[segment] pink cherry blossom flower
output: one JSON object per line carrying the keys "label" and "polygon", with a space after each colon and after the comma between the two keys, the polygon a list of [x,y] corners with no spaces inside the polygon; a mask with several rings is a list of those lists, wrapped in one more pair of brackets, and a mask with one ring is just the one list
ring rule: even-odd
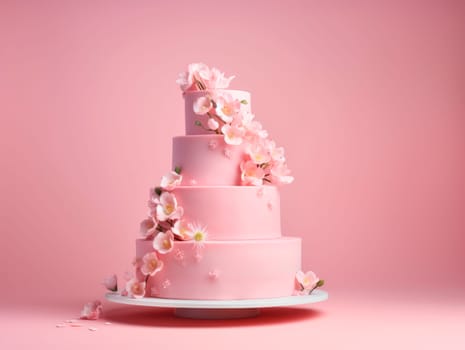
{"label": "pink cherry blossom flower", "polygon": [[241,179],[243,185],[250,185],[259,186],[263,184],[263,179],[265,175],[265,171],[260,167],[256,165],[253,161],[249,160],[250,161],[242,162],[240,166],[241,170]]}
{"label": "pink cherry blossom flower", "polygon": [[213,105],[211,100],[210,97],[206,96],[202,96],[197,98],[194,102],[193,107],[194,112],[198,115],[204,115],[210,111],[212,109]]}
{"label": "pink cherry blossom flower", "polygon": [[220,71],[216,68],[212,68],[210,71],[210,75],[209,79],[207,83],[207,88],[212,89],[225,89],[229,87],[230,83],[235,77],[236,76],[226,77],[225,77],[224,73]]}
{"label": "pink cherry blossom flower", "polygon": [[178,77],[176,81],[176,82],[180,87],[183,92],[185,92],[189,90],[192,87],[193,83],[193,75],[188,72],[181,72]]}
{"label": "pink cherry blossom flower", "polygon": [[177,220],[174,224],[171,230],[175,237],[176,238],[180,240],[186,240],[190,239],[189,234],[190,230],[187,222],[186,221],[181,219],[182,220]]}
{"label": "pink cherry blossom flower", "polygon": [[256,139],[266,139],[268,136],[268,131],[264,130],[261,123],[253,119],[256,117],[251,113],[246,111],[242,113],[242,124],[245,130],[245,138],[253,143],[258,141]]}
{"label": "pink cherry blossom flower", "polygon": [[209,129],[214,131],[218,129],[219,128],[219,124],[218,121],[217,121],[213,118],[209,118],[207,124],[209,128]]}
{"label": "pink cherry blossom flower", "polygon": [[255,143],[253,144],[248,144],[246,148],[246,152],[254,163],[259,165],[267,163],[271,160],[271,157],[266,148],[260,143]]}
{"label": "pink cherry blossom flower", "polygon": [[203,84],[205,89],[207,87],[205,82],[211,80],[211,71],[209,67],[206,64],[202,63],[194,63],[188,65],[188,73],[192,75],[194,80]]}
{"label": "pink cherry blossom flower", "polygon": [[144,237],[149,237],[156,233],[157,222],[156,221],[153,217],[148,217],[147,219],[143,220],[140,224],[140,234]]}
{"label": "pink cherry blossom flower", "polygon": [[105,277],[102,283],[108,290],[113,291],[117,291],[117,278],[116,274],[112,274],[112,275]]}
{"label": "pink cherry blossom flower", "polygon": [[202,90],[206,88],[206,83],[204,82],[211,80],[212,74],[209,67],[202,63],[193,63],[188,65],[187,71],[180,73],[176,82],[180,87],[183,92],[191,91]]}
{"label": "pink cherry blossom flower", "polygon": [[278,162],[283,163],[285,162],[284,148],[282,147],[275,147],[270,153],[273,160]]}
{"label": "pink cherry blossom flower", "polygon": [[182,175],[179,174],[174,171],[170,171],[170,172],[162,177],[160,187],[161,187],[167,191],[171,191],[172,190],[177,186],[181,184],[182,179]]}
{"label": "pink cherry blossom flower", "polygon": [[273,160],[279,163],[283,163],[285,162],[284,149],[283,147],[277,147],[275,142],[271,140],[265,140],[264,143],[266,149],[267,149]]}
{"label": "pink cherry blossom flower", "polygon": [[232,126],[228,124],[225,124],[221,129],[221,130],[224,135],[224,139],[227,144],[234,145],[240,145],[243,141],[243,137],[244,133],[243,129],[237,126]]}
{"label": "pink cherry blossom flower", "polygon": [[156,209],[156,216],[159,221],[165,221],[169,219],[180,219],[183,214],[183,207],[178,207],[176,198],[173,193],[167,192],[163,192],[160,196],[160,202]]}
{"label": "pink cherry blossom flower", "polygon": [[[152,217],[155,217],[156,215],[156,207],[159,205],[156,202],[151,199],[149,199],[147,203],[148,209],[149,207],[148,216]],[[156,201],[158,202],[158,200]]]}
{"label": "pink cherry blossom flower", "polygon": [[309,271],[305,273],[302,271],[298,271],[296,274],[296,280],[302,290],[310,290],[314,289],[319,281],[319,279],[314,272],[310,271]]}
{"label": "pink cherry blossom flower", "polygon": [[145,293],[146,285],[145,281],[140,281],[134,278],[133,278],[126,283],[126,288],[127,294],[129,297],[136,298],[140,298],[144,297]]}
{"label": "pink cherry blossom flower", "polygon": [[285,163],[277,163],[272,166],[270,171],[271,177],[271,182],[275,184],[289,184],[293,182],[294,181],[294,177],[290,175],[290,171]]}
{"label": "pink cherry blossom flower", "polygon": [[235,116],[239,113],[240,109],[240,101],[233,98],[231,94],[223,93],[218,95],[215,101],[216,105],[215,111],[218,116],[226,123],[231,123],[234,119]]}
{"label": "pink cherry blossom flower", "polygon": [[143,263],[141,267],[141,271],[143,275],[147,275],[152,276],[163,268],[163,262],[159,259],[157,254],[155,253],[157,252],[150,252],[146,254],[145,254],[142,259]]}
{"label": "pink cherry blossom flower", "polygon": [[169,252],[173,249],[174,243],[174,236],[172,232],[170,231],[166,231],[168,232],[159,232],[153,241],[153,247],[157,252],[161,254],[165,254]]}
{"label": "pink cherry blossom flower", "polygon": [[91,320],[95,320],[99,319],[99,318],[102,313],[103,309],[102,303],[98,300],[94,300],[96,301],[86,303],[83,308],[81,312],[80,318],[83,319]]}

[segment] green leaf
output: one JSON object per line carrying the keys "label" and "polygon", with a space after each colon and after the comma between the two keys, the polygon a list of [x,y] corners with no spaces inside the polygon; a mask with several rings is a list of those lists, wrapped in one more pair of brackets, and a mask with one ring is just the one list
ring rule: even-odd
{"label": "green leaf", "polygon": [[196,126],[202,126],[202,123],[198,120],[196,120],[195,123]]}
{"label": "green leaf", "polygon": [[248,101],[244,99],[239,102],[242,104],[247,105],[248,103]]}
{"label": "green leaf", "polygon": [[182,170],[183,169],[179,166],[176,166],[174,170],[178,175],[180,175]]}
{"label": "green leaf", "polygon": [[162,192],[162,188],[160,187],[155,187],[155,188],[154,190],[157,195],[160,196]]}
{"label": "green leaf", "polygon": [[316,287],[320,287],[324,285],[325,281],[323,280],[319,280],[316,285]]}

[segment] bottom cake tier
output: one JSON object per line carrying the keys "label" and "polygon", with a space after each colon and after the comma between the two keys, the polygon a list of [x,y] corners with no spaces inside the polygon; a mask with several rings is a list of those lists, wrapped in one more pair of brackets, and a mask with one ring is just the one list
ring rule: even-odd
{"label": "bottom cake tier", "polygon": [[[199,245],[191,241],[176,241],[171,252],[164,254],[160,254],[160,259],[163,263],[163,268],[154,275],[148,278],[145,296],[175,299],[208,300],[226,300],[282,297],[292,295],[295,288],[295,273],[301,269],[301,239],[293,237],[281,237],[274,239],[223,241],[206,241]],[[136,257],[141,259],[147,253],[154,251],[151,241],[141,239],[136,241]]]}

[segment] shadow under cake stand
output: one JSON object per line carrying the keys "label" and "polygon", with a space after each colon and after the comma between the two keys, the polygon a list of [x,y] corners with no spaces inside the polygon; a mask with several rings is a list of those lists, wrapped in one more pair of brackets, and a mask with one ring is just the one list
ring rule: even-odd
{"label": "shadow under cake stand", "polygon": [[315,290],[309,295],[300,295],[274,298],[254,299],[228,300],[192,300],[176,299],[154,298],[131,298],[126,296],[122,296],[116,292],[106,294],[106,299],[111,302],[128,305],[143,306],[165,308],[174,308],[174,315],[178,317],[197,319],[227,319],[242,318],[258,316],[260,313],[260,308],[291,306],[307,304],[320,302],[328,299],[328,292],[321,290]]}

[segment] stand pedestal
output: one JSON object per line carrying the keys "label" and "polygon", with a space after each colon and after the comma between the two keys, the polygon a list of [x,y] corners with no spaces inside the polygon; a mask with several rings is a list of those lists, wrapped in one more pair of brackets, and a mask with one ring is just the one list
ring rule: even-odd
{"label": "stand pedestal", "polygon": [[255,317],[260,314],[260,310],[257,308],[231,309],[200,309],[192,308],[176,308],[173,314],[177,317],[195,319],[231,319],[246,318]]}

